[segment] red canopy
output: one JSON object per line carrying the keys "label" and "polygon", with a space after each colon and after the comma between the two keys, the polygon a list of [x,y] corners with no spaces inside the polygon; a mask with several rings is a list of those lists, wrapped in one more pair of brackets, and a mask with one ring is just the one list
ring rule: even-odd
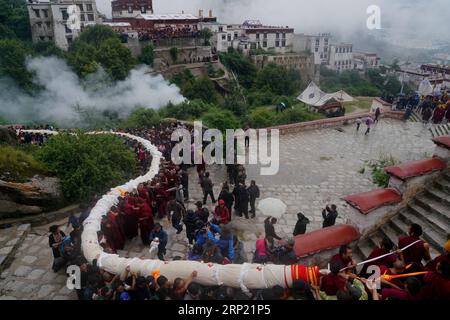
{"label": "red canopy", "polygon": [[433,138],[432,141],[437,145],[445,148],[450,149],[450,136],[446,135],[448,136],[441,136]]}
{"label": "red canopy", "polygon": [[380,207],[385,205],[397,203],[401,201],[402,197],[400,193],[396,190],[392,188],[388,188],[384,189],[381,189],[368,192],[351,195],[344,198],[345,201],[358,210],[363,214],[367,214],[372,211]]}
{"label": "red canopy", "polygon": [[389,174],[394,176],[402,180],[405,180],[409,178],[418,176],[436,171],[446,169],[446,163],[439,158],[432,158],[430,159],[426,159],[408,162],[393,166],[386,167],[384,170]]}
{"label": "red canopy", "polygon": [[294,237],[295,242],[294,247],[294,251],[297,257],[300,257],[313,254],[324,250],[331,249],[347,244],[360,238],[360,235],[357,229],[350,225],[337,225],[310,232]]}

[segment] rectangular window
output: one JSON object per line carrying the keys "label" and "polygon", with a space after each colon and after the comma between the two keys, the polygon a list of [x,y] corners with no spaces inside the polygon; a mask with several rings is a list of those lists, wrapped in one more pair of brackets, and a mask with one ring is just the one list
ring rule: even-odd
{"label": "rectangular window", "polygon": [[263,47],[266,48],[267,46],[267,41],[264,41],[263,43]]}
{"label": "rectangular window", "polygon": [[264,35],[264,39],[267,39],[268,36],[266,32]]}
{"label": "rectangular window", "polygon": [[280,45],[280,41],[276,41],[275,43],[275,47],[279,47]]}
{"label": "rectangular window", "polygon": [[46,9],[44,9],[42,10],[45,18],[48,18],[48,10]]}
{"label": "rectangular window", "polygon": [[228,41],[231,41],[231,34],[228,34],[227,37]]}
{"label": "rectangular window", "polygon": [[286,46],[286,42],[284,39],[282,42],[282,47],[285,47]]}
{"label": "rectangular window", "polygon": [[145,6],[141,6],[141,13],[145,14],[147,11],[146,7]]}
{"label": "rectangular window", "polygon": [[93,7],[92,4],[86,4],[86,11],[93,11]]}
{"label": "rectangular window", "polygon": [[62,17],[64,21],[69,19],[67,18],[69,17],[66,9],[62,9],[61,11]]}
{"label": "rectangular window", "polygon": [[72,32],[73,31],[66,26],[68,25],[63,25],[65,26],[65,30],[66,34],[71,34]]}
{"label": "rectangular window", "polygon": [[324,43],[327,47],[328,43],[328,39],[326,37],[324,40]]}
{"label": "rectangular window", "polygon": [[83,4],[77,4],[78,7],[80,11],[81,12],[85,11],[83,10],[84,8],[83,9]]}
{"label": "rectangular window", "polygon": [[286,34],[284,32],[282,35],[283,40],[284,39],[286,39]]}
{"label": "rectangular window", "polygon": [[222,40],[226,40],[226,35],[224,33],[222,36]]}
{"label": "rectangular window", "polygon": [[39,37],[41,41],[45,41],[45,37],[43,36],[41,36]]}
{"label": "rectangular window", "polygon": [[49,30],[51,27],[51,23],[50,22],[46,22],[46,25]]}
{"label": "rectangular window", "polygon": [[238,35],[238,34],[236,31],[234,34],[234,39],[237,39]]}
{"label": "rectangular window", "polygon": [[49,41],[53,41],[53,37],[51,36],[49,36],[48,39]]}
{"label": "rectangular window", "polygon": [[80,21],[84,22],[85,20],[85,15],[84,14],[80,14]]}
{"label": "rectangular window", "polygon": [[257,33],[256,35],[256,39],[258,39],[259,41],[260,37],[260,34]]}
{"label": "rectangular window", "polygon": [[279,35],[280,37],[279,33],[276,33],[276,39],[279,39],[280,38]]}
{"label": "rectangular window", "polygon": [[223,27],[221,27],[223,26],[219,27],[219,32],[223,32]]}
{"label": "rectangular window", "polygon": [[94,21],[94,15],[92,14],[88,14],[88,21]]}
{"label": "rectangular window", "polygon": [[40,18],[40,10],[38,9],[33,9],[34,13],[37,18]]}
{"label": "rectangular window", "polygon": [[133,9],[132,6],[128,6],[128,13],[133,13]]}
{"label": "rectangular window", "polygon": [[316,46],[319,46],[320,44],[320,39],[318,38],[316,38]]}
{"label": "rectangular window", "polygon": [[318,52],[319,50],[319,48],[317,46],[315,49],[315,52]]}

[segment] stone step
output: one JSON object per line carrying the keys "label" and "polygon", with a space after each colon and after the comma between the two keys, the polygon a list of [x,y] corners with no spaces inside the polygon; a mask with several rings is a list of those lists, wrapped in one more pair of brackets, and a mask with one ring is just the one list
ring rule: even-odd
{"label": "stone step", "polygon": [[363,259],[362,261],[367,259],[374,247],[372,241],[368,238],[358,242],[357,247],[357,248]]}
{"label": "stone step", "polygon": [[448,170],[444,172],[441,176],[441,180],[443,180],[449,182],[450,182],[450,173]]}
{"label": "stone step", "polygon": [[412,214],[402,213],[397,217],[395,219],[403,220],[403,223],[408,224],[415,223],[420,225],[423,229],[423,233],[422,237],[437,251],[442,251],[442,247],[446,240],[446,237],[444,233],[439,233],[431,226],[423,220]]}
{"label": "stone step", "polygon": [[398,242],[398,233],[393,229],[392,228],[390,223],[383,225],[380,228],[380,232],[385,236],[388,238],[397,246]]}
{"label": "stone step", "polygon": [[425,194],[431,198],[443,204],[444,205],[449,207],[449,211],[450,209],[450,195],[445,192],[433,187],[432,188],[428,188],[425,190]]}
{"label": "stone step", "polygon": [[417,196],[415,199],[415,203],[426,210],[430,211],[440,216],[448,222],[450,223],[450,208],[446,206],[439,202],[433,200],[428,197],[421,195],[422,196]]}
{"label": "stone step", "polygon": [[434,185],[436,188],[450,195],[450,181],[444,179],[440,179],[436,181]]}
{"label": "stone step", "polygon": [[439,231],[443,233],[447,233],[450,229],[450,223],[446,221],[443,217],[432,212],[430,212],[417,205],[413,203],[409,203],[411,204],[408,204],[408,212],[427,222],[429,224],[434,228]]}

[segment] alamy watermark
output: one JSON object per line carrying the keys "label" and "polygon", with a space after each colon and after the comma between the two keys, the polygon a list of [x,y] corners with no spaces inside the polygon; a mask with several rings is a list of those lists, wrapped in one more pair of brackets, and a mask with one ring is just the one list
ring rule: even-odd
{"label": "alamy watermark", "polygon": [[172,150],[171,157],[173,163],[177,165],[183,164],[240,164],[261,165],[260,175],[276,175],[279,170],[279,130],[275,129],[270,130],[270,135],[267,129],[249,129],[245,131],[241,129],[236,130],[227,128],[225,140],[221,131],[217,129],[209,129],[203,131],[202,121],[195,121],[194,125],[193,138],[190,131],[183,128],[178,128],[172,133],[171,140],[177,142]]}
{"label": "alamy watermark", "polygon": [[366,12],[369,16],[366,21],[366,25],[369,30],[380,30],[381,28],[381,8],[377,5],[371,5],[367,8]]}

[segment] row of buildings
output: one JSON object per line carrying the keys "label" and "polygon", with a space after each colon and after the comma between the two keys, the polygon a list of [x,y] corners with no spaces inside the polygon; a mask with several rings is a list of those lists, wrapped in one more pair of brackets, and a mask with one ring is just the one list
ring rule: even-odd
{"label": "row of buildings", "polygon": [[[339,71],[344,70],[375,68],[379,66],[379,59],[375,53],[354,52],[353,44],[333,43],[331,34],[321,34],[315,35],[295,34],[295,30],[287,26],[267,26],[258,21],[250,20],[240,24],[226,24],[218,22],[211,10],[205,15],[202,9],[195,15],[186,13],[174,14],[155,14],[152,0],[112,0],[112,19],[107,20],[100,15],[97,10],[95,0],[28,0],[28,5],[33,41],[53,41],[58,47],[67,50],[71,43],[86,26],[100,23],[109,25],[118,32],[125,34],[132,39],[143,41],[152,41],[156,43],[171,43],[164,40],[181,39],[186,39],[185,45],[198,44],[188,39],[199,38],[201,30],[208,29],[214,34],[210,40],[211,50],[211,56],[220,52],[225,52],[231,47],[251,55],[255,63],[261,67],[271,62],[283,65],[306,72],[312,79],[317,73],[320,65],[324,65],[331,69]],[[77,9],[79,29],[69,27],[73,22],[73,10],[69,13],[69,7],[74,5]],[[209,60],[208,57],[202,57],[202,61]]]}

